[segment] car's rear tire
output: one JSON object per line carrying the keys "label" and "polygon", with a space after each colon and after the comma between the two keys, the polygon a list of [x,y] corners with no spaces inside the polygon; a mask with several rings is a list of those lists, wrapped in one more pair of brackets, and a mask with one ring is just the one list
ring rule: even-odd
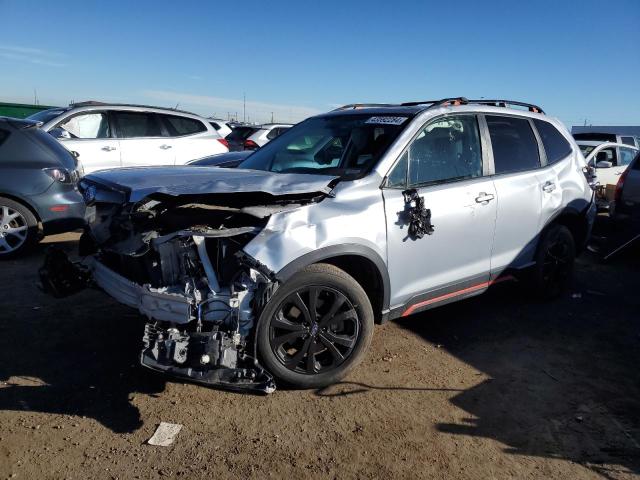
{"label": "car's rear tire", "polygon": [[360,362],[369,346],[374,328],[374,316],[368,297],[360,285],[348,274],[335,266],[327,264],[315,264],[305,268],[294,275],[277,290],[261,313],[256,334],[259,355],[265,366],[279,381],[298,388],[317,388],[332,384],[340,380]]}
{"label": "car's rear tire", "polygon": [[12,258],[24,253],[35,245],[39,239],[38,224],[37,220],[31,211],[24,205],[7,198],[0,197],[0,260],[5,259]]}
{"label": "car's rear tire", "polygon": [[574,238],[568,228],[562,225],[554,224],[544,231],[540,240],[536,254],[535,264],[533,268],[530,285],[535,296],[544,300],[554,299],[566,292],[570,286],[573,275],[576,250]]}

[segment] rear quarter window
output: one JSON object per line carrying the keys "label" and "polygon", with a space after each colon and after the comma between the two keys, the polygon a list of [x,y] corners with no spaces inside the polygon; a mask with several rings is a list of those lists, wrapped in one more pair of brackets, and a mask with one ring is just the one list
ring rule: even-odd
{"label": "rear quarter window", "polygon": [[572,148],[568,141],[564,137],[551,123],[538,119],[534,119],[534,123],[542,140],[547,159],[547,164],[553,164],[565,158],[572,153]]}
{"label": "rear quarter window", "polygon": [[201,122],[195,119],[185,117],[169,115],[161,115],[165,125],[171,136],[182,136],[205,132],[207,131],[206,126]]}

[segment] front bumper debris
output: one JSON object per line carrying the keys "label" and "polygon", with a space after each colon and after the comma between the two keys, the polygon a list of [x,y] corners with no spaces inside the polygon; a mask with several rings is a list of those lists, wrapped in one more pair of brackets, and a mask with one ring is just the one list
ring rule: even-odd
{"label": "front bumper debris", "polygon": [[[193,382],[231,390],[256,392],[268,394],[275,390],[274,378],[261,367],[255,358],[247,353],[246,348],[249,343],[238,331],[223,331],[224,325],[220,320],[220,308],[204,308],[205,301],[197,305],[194,299],[182,293],[153,288],[148,284],[140,285],[120,275],[92,256],[81,263],[72,263],[62,250],[52,248],[46,253],[44,265],[39,271],[43,290],[57,298],[68,296],[90,286],[97,286],[121,303],[136,309],[147,318],[143,339],[144,346],[140,356],[141,366]],[[239,330],[243,304],[237,297],[221,292],[214,302],[208,300],[211,305],[226,305],[224,314],[233,318]],[[202,331],[202,325],[207,325],[207,331]],[[241,299],[247,294],[240,292]]]}
{"label": "front bumper debris", "polygon": [[272,376],[258,365],[257,361],[247,355],[242,356],[237,349],[237,345],[233,338],[221,331],[201,333],[182,334],[175,329],[162,329],[147,323],[143,340],[144,346],[141,356],[141,364],[150,369],[195,382],[240,391],[251,391],[269,394],[275,390],[275,384]]}
{"label": "front bumper debris", "polygon": [[46,251],[44,264],[38,271],[42,290],[56,298],[63,298],[78,292],[86,288],[91,285],[91,276],[89,271],[86,267],[79,263],[71,262],[65,252],[58,248],[52,247]]}

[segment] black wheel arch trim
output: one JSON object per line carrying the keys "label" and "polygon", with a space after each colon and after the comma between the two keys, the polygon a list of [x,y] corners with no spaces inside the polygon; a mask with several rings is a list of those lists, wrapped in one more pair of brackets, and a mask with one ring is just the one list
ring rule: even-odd
{"label": "black wheel arch trim", "polygon": [[294,274],[307,266],[337,257],[350,255],[363,257],[373,263],[377,270],[382,281],[383,294],[382,311],[377,313],[383,313],[388,311],[390,299],[390,280],[386,263],[379,254],[369,247],[358,244],[344,244],[324,247],[308,253],[292,261],[276,273],[277,281],[284,282]]}
{"label": "black wheel arch trim", "polygon": [[576,203],[583,203],[579,201],[574,201],[562,209],[557,211],[554,215],[549,218],[541,230],[539,239],[541,239],[545,231],[551,226],[560,222],[558,220],[569,217],[584,223],[585,231],[585,237],[582,241],[582,245],[575,244],[579,253],[584,247],[590,235],[592,224],[587,217],[590,209],[593,204],[593,200],[591,201],[584,200],[584,205],[576,205]]}
{"label": "black wheel arch trim", "polygon": [[38,210],[34,204],[27,198],[26,198],[21,195],[17,195],[13,193],[7,193],[0,191],[0,198],[5,198],[13,201],[18,203],[22,205],[26,208],[29,209],[36,219],[37,222],[41,222],[41,216]]}

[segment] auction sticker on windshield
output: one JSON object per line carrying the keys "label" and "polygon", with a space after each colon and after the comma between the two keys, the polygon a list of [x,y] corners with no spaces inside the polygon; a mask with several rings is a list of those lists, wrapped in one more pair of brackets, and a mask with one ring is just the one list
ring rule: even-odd
{"label": "auction sticker on windshield", "polygon": [[396,125],[400,125],[407,120],[407,117],[391,116],[379,116],[375,117],[371,117],[364,123],[369,124],[379,124]]}

